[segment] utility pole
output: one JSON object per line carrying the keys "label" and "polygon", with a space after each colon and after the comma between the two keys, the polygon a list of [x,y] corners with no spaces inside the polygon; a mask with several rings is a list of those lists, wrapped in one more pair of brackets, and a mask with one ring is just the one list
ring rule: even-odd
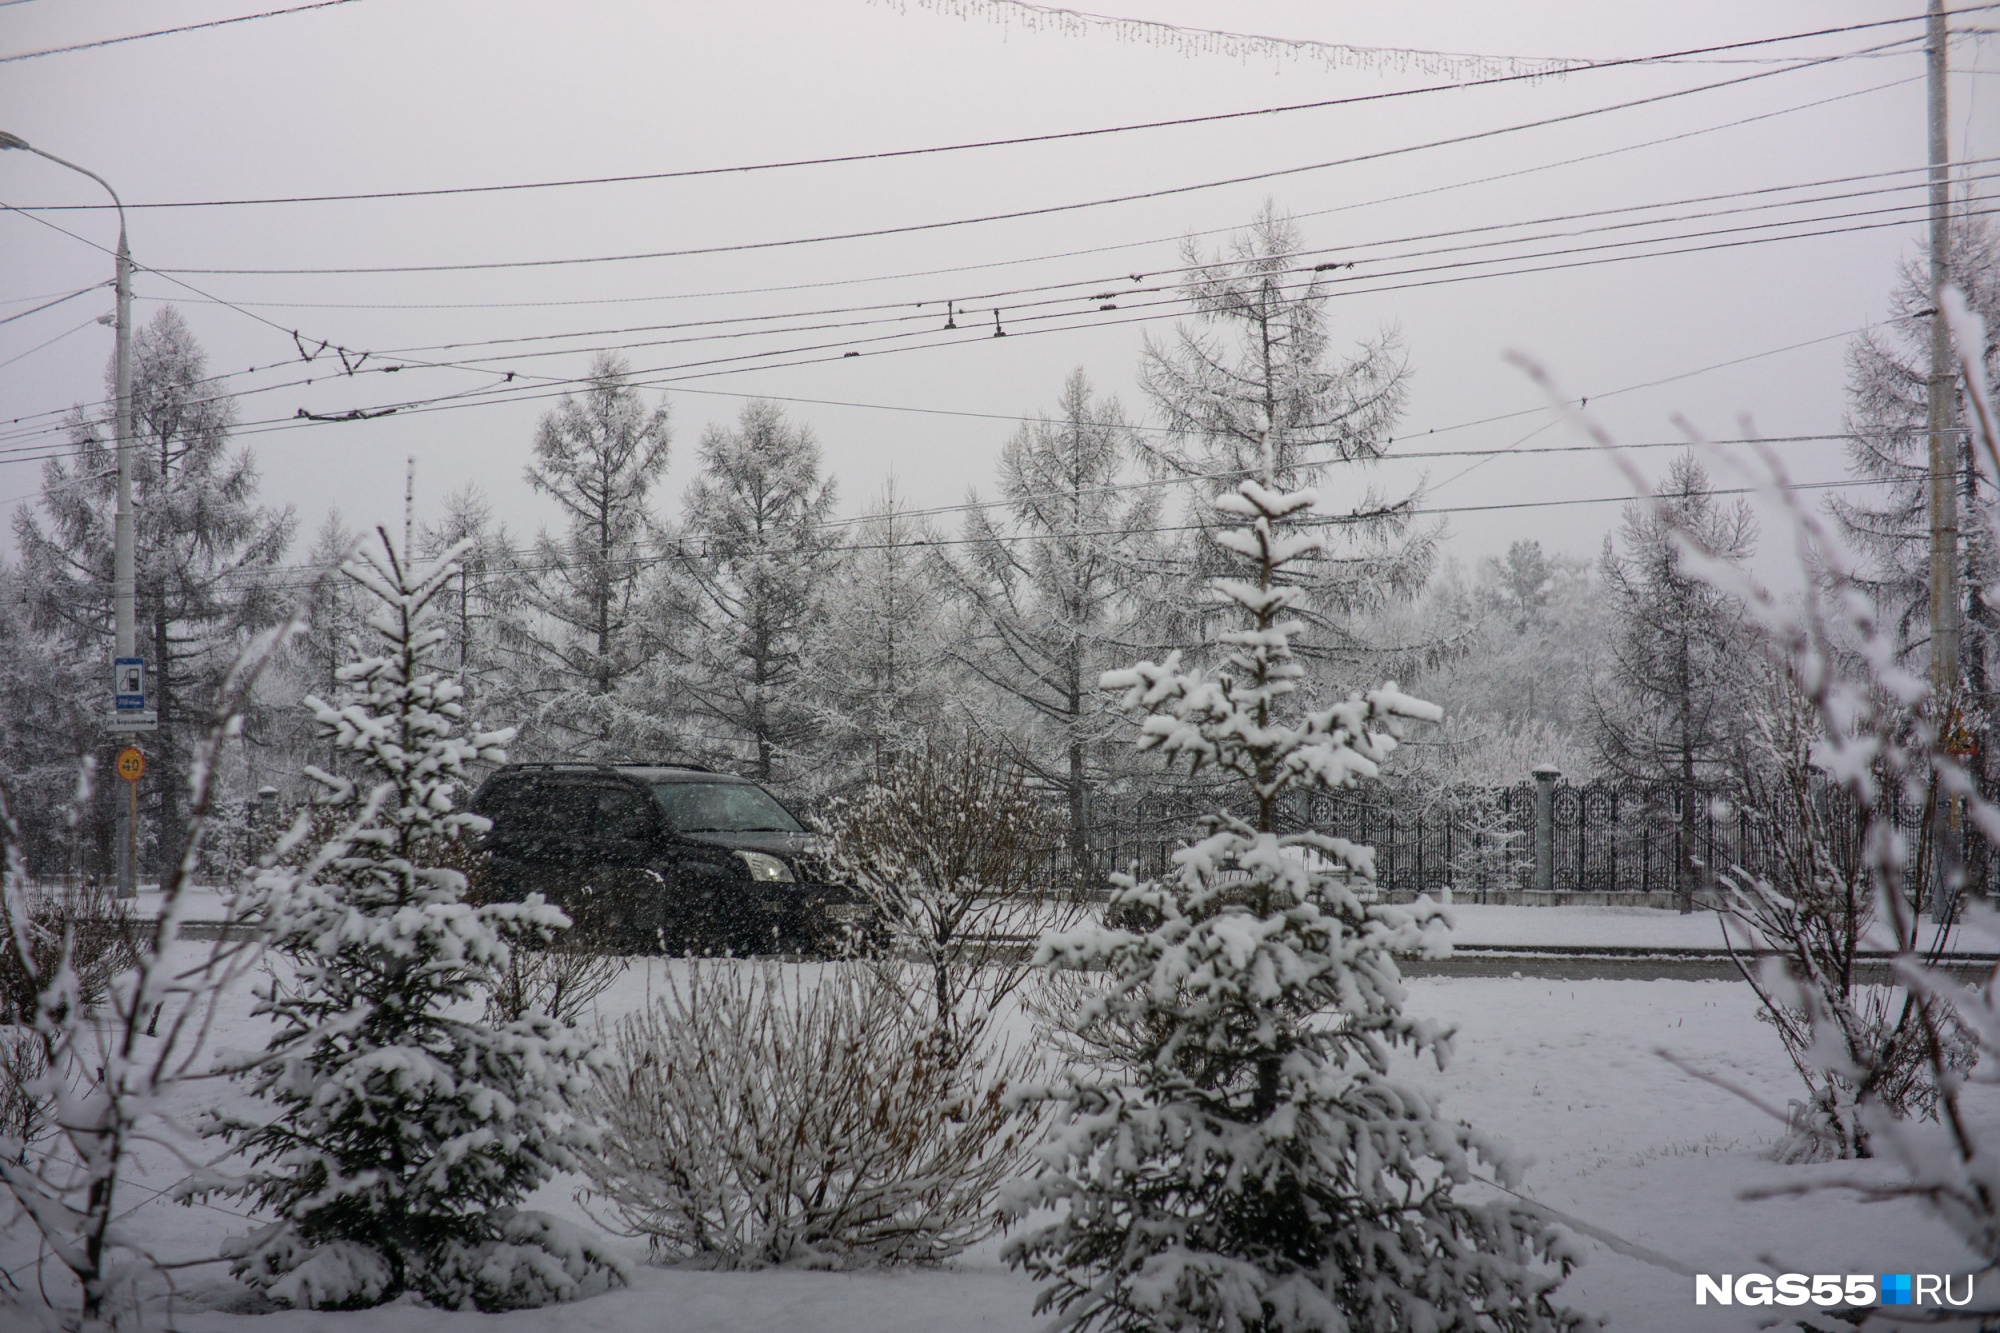
{"label": "utility pole", "polygon": [[[1927,403],[1928,479],[1930,518],[1929,567],[1931,684],[1941,713],[1937,720],[1945,746],[1956,745],[1960,660],[1960,611],[1958,586],[1957,441],[1952,432],[1952,359],[1949,332],[1941,312],[1941,293],[1949,276],[1949,150],[1947,126],[1948,27],[1943,0],[1929,0],[1927,33],[1931,334]],[[1934,806],[1932,834],[1932,911],[1938,921],[1951,920],[1960,874],[1960,814],[1958,798],[1945,798],[1941,790]]]}
{"label": "utility pole", "polygon": [[[108,182],[92,171],[34,147],[18,136],[0,130],[0,150],[16,149],[28,152],[88,177],[109,193],[120,218],[115,274],[116,309],[115,392],[117,483],[114,523],[113,588],[115,631],[114,680],[120,679],[120,663],[136,658],[135,573],[135,539],[132,503],[134,454],[132,293],[132,266],[122,201]],[[136,836],[127,802],[119,802],[115,837],[117,894],[122,898],[136,897],[136,871],[132,849]],[[122,708],[115,707],[112,719],[115,730],[151,730],[150,722],[138,716],[117,717]],[[114,692],[123,691],[122,684],[114,684]]]}

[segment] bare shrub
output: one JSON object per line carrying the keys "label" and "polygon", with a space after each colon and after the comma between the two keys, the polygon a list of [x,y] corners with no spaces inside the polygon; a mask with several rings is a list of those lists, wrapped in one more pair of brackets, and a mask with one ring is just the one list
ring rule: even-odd
{"label": "bare shrub", "polygon": [[[296,612],[284,626],[256,637],[230,667],[190,758],[183,854],[162,876],[158,921],[112,930],[114,904],[74,911],[63,929],[34,919],[38,891],[28,886],[7,791],[0,785],[0,901],[8,915],[0,945],[13,984],[29,987],[28,1022],[12,1030],[40,1047],[39,1055],[18,1052],[11,1071],[33,1103],[0,1137],[0,1231],[24,1224],[36,1241],[32,1268],[14,1270],[0,1298],[31,1319],[50,1315],[64,1327],[121,1326],[138,1311],[143,1282],[173,1283],[188,1260],[170,1257],[118,1224],[131,1202],[118,1188],[140,1141],[164,1147],[192,1166],[171,1094],[203,1079],[225,1077],[231,1066],[208,1049],[220,998],[247,981],[263,960],[266,929],[234,906],[224,930],[206,944],[184,949],[180,928],[208,832],[218,761],[235,738],[260,676],[300,621]],[[259,878],[315,874],[348,846],[338,839],[297,873],[262,864]],[[35,1152],[13,1132],[51,1130]],[[77,959],[97,959],[80,971]]]}
{"label": "bare shrub", "polygon": [[[1864,1097],[1895,1118],[1936,1116],[1939,1088],[1931,1074],[1929,1041],[1917,1006],[1901,988],[1862,981],[1863,950],[1879,917],[1876,877],[1868,855],[1868,830],[1880,812],[1858,807],[1851,793],[1829,784],[1811,761],[1825,731],[1791,670],[1773,671],[1767,706],[1752,712],[1734,779],[1743,815],[1764,856],[1758,874],[1733,865],[1718,874],[1725,939],[1740,972],[1760,1001],[1759,1018],[1774,1028],[1805,1088],[1806,1098],[1792,1103],[1788,1131],[1772,1154],[1782,1162],[1871,1157]],[[1939,1012],[1949,1067],[1956,1069],[1973,1055],[1946,1012]],[[1910,729],[1901,712],[1885,702],[1879,724],[1887,737]],[[1927,846],[1916,876],[1921,884],[1929,877]],[[1759,947],[1773,951],[1760,961],[1749,953]]]}
{"label": "bare shrub", "polygon": [[591,1107],[604,1132],[588,1160],[592,1199],[608,1206],[626,1234],[646,1237],[655,1255],[738,1269],[783,1264],[831,1268],[941,1261],[993,1232],[998,1184],[1014,1173],[1035,1141],[1036,1117],[1012,1111],[1006,1093],[1030,1068],[1022,1055],[943,1054],[899,987],[879,970],[851,962],[811,968],[768,963],[707,962],[680,972],[649,1010],[621,1021]]}
{"label": "bare shrub", "polygon": [[1030,946],[1046,930],[1068,928],[1083,911],[1073,896],[1057,892],[1050,874],[1050,853],[1062,841],[1062,827],[1051,805],[1029,786],[1024,770],[1001,754],[970,738],[948,745],[933,741],[892,761],[873,784],[829,806],[821,824],[832,845],[827,857],[833,878],[860,888],[874,901],[896,957],[914,961],[928,981],[926,1003],[939,1037],[951,1047],[970,1048],[1000,1006],[1029,973]]}
{"label": "bare shrub", "polygon": [[100,1003],[112,980],[135,965],[138,955],[134,934],[144,928],[105,885],[89,885],[72,888],[21,883],[5,887],[7,915],[21,936],[16,947],[0,950],[0,1023],[30,1023],[37,1012],[43,988],[63,964],[71,971],[77,1000],[87,1007]]}
{"label": "bare shrub", "polygon": [[48,1072],[48,1049],[41,1036],[30,1025],[0,1025],[0,1142],[19,1145],[18,1153],[24,1155],[52,1129],[49,1119],[55,1101],[42,1083]]}
{"label": "bare shrub", "polygon": [[565,1025],[576,1025],[589,1007],[630,967],[627,957],[603,953],[585,943],[567,938],[567,933],[554,944],[540,948],[517,946],[512,950],[504,967],[496,970],[486,1006],[489,1020],[498,1023],[514,1022],[534,1011]]}

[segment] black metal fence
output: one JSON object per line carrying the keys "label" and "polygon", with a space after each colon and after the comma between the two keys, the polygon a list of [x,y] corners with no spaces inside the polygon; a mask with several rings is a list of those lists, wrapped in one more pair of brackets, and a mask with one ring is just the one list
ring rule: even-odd
{"label": "black metal fence", "polygon": [[[1469,897],[1546,887],[1558,892],[1633,895],[1682,891],[1734,866],[1756,874],[1772,870],[1777,853],[1770,825],[1713,789],[1624,782],[1554,783],[1548,799],[1549,871],[1546,885],[1536,879],[1538,785],[1530,780],[1511,787],[1453,789],[1424,800],[1320,794],[1283,823],[1351,839],[1374,848],[1377,885],[1402,897],[1446,888]],[[1094,840],[1100,866],[1156,877],[1170,868],[1172,852],[1198,829],[1199,803],[1182,800],[1142,802],[1100,823]],[[1902,837],[1906,886],[1918,898],[1926,806],[1897,793],[1888,798],[1888,811]],[[1972,891],[1991,894],[2000,888],[2000,855],[1968,824],[1963,843],[1967,882]],[[1828,826],[1858,837],[1859,821],[1849,816],[1828,818]],[[1813,799],[1836,804],[1844,798],[1830,788]]]}

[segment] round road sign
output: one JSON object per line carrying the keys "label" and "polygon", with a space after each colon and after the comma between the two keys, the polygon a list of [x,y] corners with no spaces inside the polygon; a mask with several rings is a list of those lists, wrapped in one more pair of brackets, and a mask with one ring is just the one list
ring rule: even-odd
{"label": "round road sign", "polygon": [[145,770],[145,757],[137,747],[127,746],[118,753],[115,762],[115,768],[118,776],[129,783],[135,783],[142,778]]}

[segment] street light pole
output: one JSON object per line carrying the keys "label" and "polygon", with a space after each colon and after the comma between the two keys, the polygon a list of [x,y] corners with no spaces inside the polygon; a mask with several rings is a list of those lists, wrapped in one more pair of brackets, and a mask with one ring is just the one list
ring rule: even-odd
{"label": "street light pole", "polygon": [[[115,364],[117,487],[114,526],[113,594],[115,625],[115,657],[137,657],[135,607],[135,539],[132,507],[134,431],[132,391],[133,363],[131,293],[132,266],[122,201],[109,183],[92,171],[34,147],[17,136],[0,130],[0,149],[24,150],[90,178],[109,193],[120,217],[115,276],[116,306],[116,341]],[[136,871],[131,853],[132,835],[124,802],[119,804],[117,838],[117,890],[120,897],[136,897]]]}

